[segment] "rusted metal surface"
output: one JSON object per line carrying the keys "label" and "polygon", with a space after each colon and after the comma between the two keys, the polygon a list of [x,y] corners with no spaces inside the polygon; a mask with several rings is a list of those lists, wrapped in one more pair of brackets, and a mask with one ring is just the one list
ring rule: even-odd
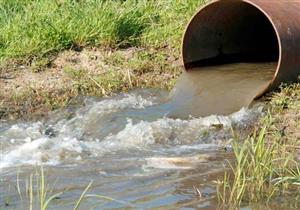
{"label": "rusted metal surface", "polygon": [[184,66],[187,71],[196,66],[207,65],[211,65],[234,62],[267,62],[271,61],[278,62],[277,68],[274,72],[274,77],[270,82],[269,86],[260,92],[257,97],[273,89],[283,82],[295,81],[300,73],[300,0],[219,0],[211,2],[199,10],[192,18],[187,27],[183,38],[182,51],[182,55]]}

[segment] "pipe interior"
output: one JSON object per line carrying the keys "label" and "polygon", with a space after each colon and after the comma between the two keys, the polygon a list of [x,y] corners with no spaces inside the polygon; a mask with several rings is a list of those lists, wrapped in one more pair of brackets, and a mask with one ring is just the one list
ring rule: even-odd
{"label": "pipe interior", "polygon": [[186,31],[183,42],[183,59],[186,70],[196,67],[241,62],[278,62],[279,58],[279,45],[275,30],[272,24],[262,11],[247,2],[221,1],[210,4],[197,13],[191,21]]}

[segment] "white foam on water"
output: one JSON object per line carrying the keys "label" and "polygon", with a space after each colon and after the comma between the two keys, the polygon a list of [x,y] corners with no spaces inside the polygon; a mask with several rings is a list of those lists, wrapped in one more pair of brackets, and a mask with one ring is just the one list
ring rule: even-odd
{"label": "white foam on water", "polygon": [[115,99],[109,99],[103,100],[99,102],[94,102],[90,103],[84,108],[80,109],[76,112],[76,116],[69,120],[63,120],[59,122],[56,126],[61,128],[59,133],[68,133],[73,132],[82,133],[85,128],[94,126],[92,124],[100,124],[99,119],[104,118],[103,121],[104,121],[106,115],[126,109],[144,109],[145,107],[153,105],[152,100],[146,99],[141,96],[142,95],[125,94],[124,97],[117,100]]}
{"label": "white foam on water", "polygon": [[82,108],[77,110],[74,117],[69,120],[63,119],[58,122],[53,127],[59,130],[58,137],[52,138],[43,134],[44,126],[42,122],[24,123],[15,124],[0,133],[1,150],[0,151],[0,168],[15,166],[18,164],[39,164],[43,162],[50,164],[55,164],[59,163],[61,159],[73,153],[78,154],[85,152],[89,152],[89,148],[93,148],[93,142],[89,143],[78,140],[77,136],[84,132],[85,128],[92,124],[96,120],[100,119],[105,115],[126,109],[142,109],[153,104],[153,98],[144,98],[140,95],[126,94],[116,99],[110,98],[97,102],[93,102]]}
{"label": "white foam on water", "polygon": [[182,156],[169,157],[159,156],[155,157],[145,158],[146,163],[143,165],[143,169],[146,170],[154,168],[157,169],[185,169],[183,170],[194,168],[197,164],[210,161],[209,160],[210,156],[206,154],[202,154],[200,155],[188,156],[180,157]]}
{"label": "white foam on water", "polygon": [[151,158],[147,158],[146,160],[146,164],[144,166],[143,164],[143,168],[146,172],[149,169],[155,168],[156,169],[178,169],[185,170],[190,169],[193,167],[190,165],[181,165],[175,160],[170,158],[160,157],[155,157]]}
{"label": "white foam on water", "polygon": [[[0,141],[9,143],[1,147],[1,151],[0,168],[22,165],[20,164],[49,164],[53,165],[61,163],[65,161],[80,161],[90,157],[98,157],[110,153],[127,151],[131,149],[142,150],[155,150],[157,145],[161,145],[162,150],[166,148],[171,152],[192,149],[215,149],[227,139],[231,137],[231,127],[237,125],[242,127],[249,125],[260,116],[262,115],[262,111],[260,107],[249,109],[244,108],[234,114],[227,116],[212,116],[200,118],[193,118],[185,120],[162,117],[152,121],[145,121],[141,120],[135,123],[130,117],[125,121],[124,128],[115,133],[111,133],[101,138],[91,138],[83,135],[89,131],[101,128],[101,120],[105,121],[107,115],[129,109],[142,109],[153,104],[150,99],[146,99],[139,95],[135,95],[127,94],[123,98],[111,99],[106,99],[99,102],[94,102],[76,111],[75,116],[69,120],[63,119],[59,121],[54,125],[50,125],[58,132],[53,136],[46,135],[44,132],[46,125],[41,122],[15,124],[0,133]],[[171,164],[163,167],[179,167]]]}

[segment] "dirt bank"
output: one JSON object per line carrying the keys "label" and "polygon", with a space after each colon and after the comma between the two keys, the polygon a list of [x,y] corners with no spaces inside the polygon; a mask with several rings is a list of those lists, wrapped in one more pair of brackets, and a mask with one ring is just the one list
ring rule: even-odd
{"label": "dirt bank", "polygon": [[181,63],[179,58],[174,56],[176,53],[166,47],[161,49],[153,49],[131,48],[124,50],[119,50],[115,51],[110,49],[88,48],[78,51],[70,50],[62,52],[53,58],[50,58],[45,61],[32,62],[29,64],[19,64],[14,61],[5,62],[1,67],[0,78],[1,89],[0,94],[0,118],[28,118],[47,115],[49,111],[66,105],[79,95],[85,95],[100,96],[109,95],[118,91],[127,91],[134,88],[154,87],[170,89],[174,83],[181,70]]}

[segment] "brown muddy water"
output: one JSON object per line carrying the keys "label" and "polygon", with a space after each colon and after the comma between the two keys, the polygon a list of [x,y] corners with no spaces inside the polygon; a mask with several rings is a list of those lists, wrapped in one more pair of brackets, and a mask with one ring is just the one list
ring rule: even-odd
{"label": "brown muddy water", "polygon": [[[262,105],[258,104],[247,108],[260,89],[266,86],[276,66],[272,63],[258,64],[246,64],[240,63],[192,70],[181,77],[171,94],[161,90],[145,89],[103,98],[82,97],[78,99],[78,105],[54,112],[47,118],[29,122],[20,121],[12,122],[2,120],[0,124],[0,165],[1,169],[0,198],[0,209],[29,209],[28,186],[28,178],[42,164],[46,173],[46,179],[53,194],[62,191],[66,191],[53,200],[48,209],[72,209],[86,186],[93,180],[93,184],[88,193],[106,196],[115,200],[108,200],[96,198],[85,198],[78,209],[218,209],[215,187],[213,181],[221,177],[228,162],[233,160],[229,142],[232,138],[232,129],[242,136],[246,135],[253,125],[263,114]],[[194,187],[201,191],[202,197],[196,195]],[[33,201],[34,209],[38,209],[38,202]],[[242,209],[259,209],[260,207],[246,207]],[[17,178],[19,181],[20,196],[18,192]]]}
{"label": "brown muddy water", "polygon": [[214,114],[221,115],[227,115],[237,111],[244,107],[248,107],[256,96],[259,93],[267,87],[274,74],[277,63],[235,63],[216,66],[200,67],[191,69],[187,72],[183,73],[177,82],[176,85],[171,94],[171,103],[176,106],[169,115],[184,117],[190,115],[199,117],[200,116],[206,116]]}

